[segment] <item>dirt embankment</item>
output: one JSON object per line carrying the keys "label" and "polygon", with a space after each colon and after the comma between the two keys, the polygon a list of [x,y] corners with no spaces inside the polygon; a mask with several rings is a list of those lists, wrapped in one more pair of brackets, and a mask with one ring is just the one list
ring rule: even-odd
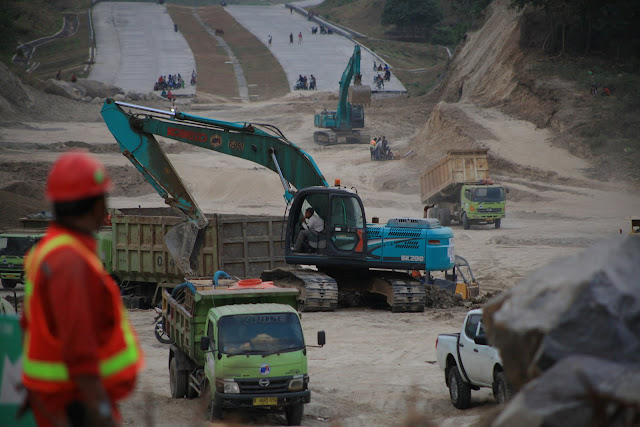
{"label": "dirt embankment", "polygon": [[[430,95],[430,99],[444,101],[435,108],[430,119],[412,141],[412,148],[421,154],[419,168],[426,169],[439,160],[447,150],[483,146],[491,149],[490,154],[494,160],[503,160],[529,168],[551,171],[561,175],[635,182],[640,178],[637,171],[640,150],[634,150],[631,139],[616,136],[616,129],[629,121],[629,111],[612,114],[619,106],[614,98],[592,97],[575,82],[543,74],[538,70],[551,63],[557,64],[562,58],[546,58],[536,49],[529,47],[536,35],[546,27],[539,25],[534,29],[535,13],[528,9],[519,12],[510,8],[508,0],[496,0],[487,8],[485,24],[476,31],[469,32],[458,47],[444,80]],[[524,147],[523,141],[547,154],[547,159],[513,158],[513,151]],[[612,134],[602,138],[598,137],[602,132],[593,129],[612,125]],[[569,166],[553,164],[554,160],[567,160]],[[557,149],[547,153],[547,146]],[[609,122],[619,122],[620,126],[613,125]],[[496,123],[499,117],[504,123]]]}
{"label": "dirt embankment", "polygon": [[[53,155],[49,162],[0,161],[0,206],[7,207],[0,210],[0,229],[19,227],[19,218],[51,208],[44,195],[46,181],[50,167],[57,155]],[[116,197],[121,196],[133,197],[147,194],[153,190],[150,186],[134,168],[127,166],[107,166],[107,170],[115,185],[111,195]],[[50,147],[55,151],[61,152],[71,148],[76,148],[87,144],[70,142],[66,144],[51,144]],[[97,147],[97,150],[88,150],[95,152],[104,152],[104,147]]]}

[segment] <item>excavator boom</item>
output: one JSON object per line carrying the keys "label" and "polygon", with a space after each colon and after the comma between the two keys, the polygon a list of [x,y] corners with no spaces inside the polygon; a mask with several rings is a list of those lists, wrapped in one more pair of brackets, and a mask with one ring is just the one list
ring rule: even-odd
{"label": "excavator boom", "polygon": [[160,136],[251,161],[266,167],[279,174],[285,191],[284,197],[289,204],[296,190],[316,186],[328,187],[326,180],[311,157],[296,145],[286,139],[278,129],[270,125],[226,122],[179,112],[173,112],[140,106],[107,99],[104,104],[101,113],[110,131],[117,141],[122,152],[142,174],[167,204],[182,211],[189,221],[170,231],[165,239],[168,248],[185,273],[191,272],[190,260],[199,230],[205,229],[208,221],[189,192],[160,146],[154,135]]}

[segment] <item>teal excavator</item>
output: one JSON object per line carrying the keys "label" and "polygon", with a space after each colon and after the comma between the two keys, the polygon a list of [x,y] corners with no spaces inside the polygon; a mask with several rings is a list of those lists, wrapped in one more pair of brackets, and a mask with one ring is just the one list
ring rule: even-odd
{"label": "teal excavator", "polygon": [[[311,156],[287,139],[276,127],[267,124],[226,122],[175,111],[160,110],[106,99],[101,112],[108,128],[118,142],[121,151],[150,183],[167,204],[181,211],[187,220],[170,230],[165,237],[166,247],[186,275],[197,270],[197,249],[208,221],[180,178],[154,136],[159,136],[255,162],[277,173],[285,190],[284,197],[290,206],[286,229],[285,260],[288,265],[314,265],[318,270],[290,268],[262,273],[263,280],[281,281],[299,288],[304,310],[335,310],[338,300],[338,291],[359,295],[367,292],[383,295],[393,311],[423,311],[426,297],[424,284],[406,273],[411,270],[444,271],[454,268],[455,260],[452,229],[440,226],[437,219],[394,218],[383,224],[367,224],[363,203],[356,191],[336,186],[330,187]],[[294,247],[301,219],[308,207],[312,207],[324,223],[324,231],[312,236],[304,250]]]}
{"label": "teal excavator", "polygon": [[[364,128],[364,120],[365,116],[364,105],[370,104],[371,98],[371,88],[361,84],[360,64],[361,56],[360,46],[356,44],[352,55],[340,81],[338,106],[334,112],[325,110],[314,116],[314,126],[324,129],[314,132],[314,141],[321,145],[332,145],[344,142],[369,144],[371,135],[363,131],[355,130]],[[350,86],[352,78],[355,85]]]}

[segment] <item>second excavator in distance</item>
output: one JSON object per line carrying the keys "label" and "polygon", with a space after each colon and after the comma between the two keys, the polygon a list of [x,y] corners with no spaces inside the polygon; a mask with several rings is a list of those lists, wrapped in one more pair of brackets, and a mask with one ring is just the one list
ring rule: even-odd
{"label": "second excavator in distance", "polygon": [[[340,82],[338,103],[336,111],[324,110],[314,116],[314,127],[323,129],[314,132],[314,141],[320,145],[334,145],[340,143],[356,143],[369,144],[371,135],[363,131],[355,129],[364,129],[365,117],[364,105],[369,105],[371,101],[371,87],[361,84],[362,77],[360,71],[361,51],[360,46],[356,44],[352,55],[342,75]],[[355,85],[350,86],[352,78]]]}
{"label": "second excavator in distance", "polygon": [[[394,312],[424,311],[426,297],[424,284],[406,272],[414,270],[445,271],[455,268],[455,259],[452,229],[439,225],[438,219],[422,218],[394,218],[385,224],[367,223],[363,202],[355,191],[338,186],[330,187],[310,155],[291,142],[275,127],[267,124],[226,122],[175,111],[166,111],[106,99],[101,114],[123,153],[169,205],[182,212],[188,220],[170,230],[165,237],[165,243],[172,256],[187,275],[197,269],[197,250],[208,221],[177,173],[155,137],[159,136],[255,162],[277,173],[285,190],[285,199],[290,206],[286,229],[285,262],[293,266],[304,265],[315,266],[317,270],[294,268],[278,269],[264,272],[261,279],[298,287],[303,310],[334,310],[338,305],[338,292],[361,294],[370,293],[383,295]],[[300,225],[310,207],[324,227],[321,231],[310,233],[303,247],[299,245]]]}

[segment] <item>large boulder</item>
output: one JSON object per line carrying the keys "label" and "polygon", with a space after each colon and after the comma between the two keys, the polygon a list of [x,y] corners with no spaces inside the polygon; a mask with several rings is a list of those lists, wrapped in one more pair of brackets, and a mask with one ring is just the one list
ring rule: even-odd
{"label": "large boulder", "polygon": [[124,90],[119,87],[113,85],[109,85],[99,81],[80,78],[82,79],[78,79],[76,84],[84,88],[87,96],[89,96],[93,98],[97,97],[102,98],[112,97],[118,94],[124,94]]}
{"label": "large boulder", "polygon": [[[483,309],[489,341],[500,350],[507,376],[516,388],[526,390],[526,399],[516,399],[508,405],[519,405],[521,416],[528,416],[530,411],[537,412],[544,425],[560,425],[571,416],[581,419],[584,405],[592,407],[602,404],[601,400],[587,401],[594,396],[589,392],[593,380],[588,371],[616,372],[620,369],[635,373],[628,378],[623,375],[610,375],[607,386],[626,391],[625,381],[635,381],[630,387],[640,390],[640,358],[640,239],[636,236],[617,236],[593,246],[578,255],[555,262],[533,273],[514,288],[490,301]],[[582,355],[589,359],[580,359],[582,364],[569,373],[561,375],[556,371]],[[620,399],[635,405],[640,418],[640,395],[623,393]],[[582,376],[588,380],[578,388],[570,382]],[[552,396],[544,396],[548,391],[547,380],[556,385]],[[562,406],[562,411],[552,411],[546,404]],[[530,425],[542,425],[535,422]]]}
{"label": "large boulder", "polygon": [[82,100],[86,96],[86,92],[83,87],[73,83],[58,80],[54,79],[48,79],[45,83],[44,92],[52,94],[62,96],[78,101]]}
{"label": "large boulder", "polygon": [[623,364],[589,356],[578,355],[564,358],[541,375],[524,386],[493,422],[492,427],[508,427],[516,425],[537,426],[556,426],[560,427],[571,426],[625,426],[638,425],[640,421],[640,411],[637,406],[640,401],[640,365]]}

